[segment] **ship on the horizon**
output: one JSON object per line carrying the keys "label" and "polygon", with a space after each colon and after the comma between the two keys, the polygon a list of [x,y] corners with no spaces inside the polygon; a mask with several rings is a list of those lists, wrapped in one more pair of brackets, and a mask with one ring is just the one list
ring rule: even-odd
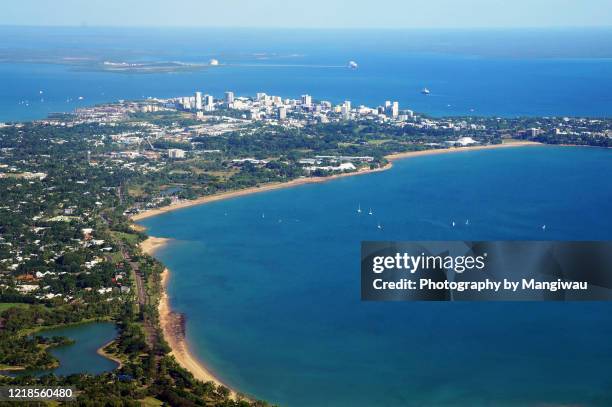
{"label": "ship on the horizon", "polygon": [[421,91],[421,93],[424,95],[428,95],[430,94],[430,90],[429,89],[425,87],[425,89],[424,87]]}

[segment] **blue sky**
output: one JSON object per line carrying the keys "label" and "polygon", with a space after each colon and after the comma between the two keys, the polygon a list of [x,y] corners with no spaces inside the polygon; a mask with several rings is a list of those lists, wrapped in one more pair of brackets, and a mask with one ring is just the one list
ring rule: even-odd
{"label": "blue sky", "polygon": [[5,25],[171,26],[208,27],[230,26],[249,27],[351,28],[443,28],[518,27],[575,27],[612,26],[612,0],[604,0],[383,0],[184,0],[2,0],[0,24]]}

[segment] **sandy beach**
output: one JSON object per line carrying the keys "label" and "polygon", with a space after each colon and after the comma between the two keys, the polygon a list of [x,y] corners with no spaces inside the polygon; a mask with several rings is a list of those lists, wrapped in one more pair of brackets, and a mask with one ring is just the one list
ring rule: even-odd
{"label": "sandy beach", "polygon": [[[531,142],[513,142],[506,144],[416,151],[394,154],[385,157],[390,162],[386,166],[372,170],[364,170],[356,172],[340,174],[328,177],[302,178],[284,183],[275,183],[262,186],[208,196],[192,200],[180,202],[165,207],[145,211],[132,217],[132,221],[137,221],[179,209],[247,195],[256,193],[314,183],[325,182],[344,177],[368,174],[391,169],[393,161],[428,155],[453,153],[504,148],[534,146],[542,144]],[[191,372],[198,379],[204,381],[211,381],[218,385],[225,385],[208,370],[204,364],[190,353],[180,321],[181,316],[171,310],[166,288],[170,273],[169,269],[165,269],[161,277],[162,294],[158,307],[160,322],[164,337],[172,350],[172,354],[180,365]],[[150,237],[140,244],[142,252],[152,255],[158,249],[167,243],[170,239],[155,237]]]}
{"label": "sandy beach", "polygon": [[180,316],[172,311],[169,304],[169,298],[166,291],[166,287],[170,274],[169,270],[165,269],[161,277],[162,295],[158,307],[160,322],[164,337],[166,341],[172,349],[171,353],[180,365],[192,373],[196,379],[206,382],[211,381],[218,385],[222,385],[229,388],[228,386],[224,384],[217,378],[198,360],[189,351],[181,324],[179,318]]}
{"label": "sandy beach", "polygon": [[387,170],[393,166],[389,164],[386,166],[372,170],[368,169],[350,173],[345,173],[334,175],[327,177],[315,177],[301,178],[286,182],[279,182],[266,184],[262,186],[246,188],[241,190],[220,193],[191,200],[187,200],[174,203],[164,207],[147,210],[132,216],[131,219],[134,221],[138,221],[176,210],[189,207],[242,196],[279,189],[293,187],[306,184],[325,182],[344,177],[362,175]]}
{"label": "sandy beach", "polygon": [[400,153],[389,155],[385,157],[390,163],[383,167],[371,170],[367,169],[355,172],[338,174],[327,177],[315,177],[301,178],[286,182],[272,183],[240,190],[220,193],[191,200],[180,201],[163,207],[147,210],[132,216],[131,219],[135,222],[169,212],[184,208],[232,198],[284,188],[293,187],[306,184],[326,182],[345,177],[363,175],[387,170],[392,168],[392,162],[397,160],[428,155],[432,155],[494,149],[521,147],[541,145],[541,143],[516,141],[516,142],[494,145],[439,149],[433,149]]}
{"label": "sandy beach", "polygon": [[388,161],[393,161],[407,158],[431,155],[466,152],[475,151],[496,149],[535,146],[541,146],[541,143],[526,141],[516,141],[501,144],[466,147],[457,147],[441,149],[434,149],[408,152],[392,154],[385,157]]}
{"label": "sandy beach", "polygon": [[147,238],[147,239],[140,243],[140,247],[143,253],[150,255],[154,255],[155,251],[167,244],[170,239],[151,236]]}
{"label": "sandy beach", "polygon": [[[206,369],[204,365],[191,354],[188,348],[185,337],[184,326],[181,315],[174,312],[170,309],[169,299],[166,288],[170,277],[170,271],[166,268],[161,275],[161,297],[158,306],[159,319],[164,338],[172,350],[172,354],[180,365],[192,373],[196,379],[206,382],[211,381],[218,385],[225,385]],[[140,247],[143,253],[150,255],[154,255],[155,251],[167,244],[170,239],[151,236],[141,243]]]}

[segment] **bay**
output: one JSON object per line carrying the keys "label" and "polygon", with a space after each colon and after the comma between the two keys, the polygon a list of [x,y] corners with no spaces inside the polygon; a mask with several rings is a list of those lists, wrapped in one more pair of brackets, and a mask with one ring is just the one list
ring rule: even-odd
{"label": "bay", "polygon": [[[142,221],[152,235],[175,239],[155,255],[173,271],[168,289],[173,309],[187,314],[187,339],[192,350],[222,381],[245,393],[287,406],[375,406],[480,406],[569,405],[604,406],[612,403],[612,315],[610,303],[365,303],[360,301],[359,249],[361,240],[514,240],[610,240],[612,236],[612,188],[605,174],[612,174],[612,150],[570,147],[529,147],[426,156],[397,161],[390,171],[267,192],[175,211]],[[356,210],[359,204],[365,210],[359,215]]]}

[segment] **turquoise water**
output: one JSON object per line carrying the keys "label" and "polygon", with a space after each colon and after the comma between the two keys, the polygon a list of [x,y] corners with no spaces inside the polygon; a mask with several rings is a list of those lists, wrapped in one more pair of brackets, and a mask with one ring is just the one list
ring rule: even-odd
{"label": "turquoise water", "polygon": [[[119,100],[192,95],[197,89],[221,98],[226,90],[235,91],[237,95],[254,95],[259,92],[296,98],[305,93],[337,103],[350,99],[354,105],[365,104],[375,107],[384,104],[384,100],[398,100],[401,107],[436,116],[460,115],[531,116],[549,115],[610,117],[612,108],[612,29],[550,30],[461,30],[457,31],[411,30],[320,31],[314,30],[253,30],[227,29],[205,30],[0,27],[0,121],[25,120],[43,118],[50,112],[70,111],[78,107]],[[199,71],[149,74],[100,72],[99,65],[103,62],[165,62],[206,63],[216,57],[223,66]],[[345,67],[350,59],[358,62],[359,70],[350,70]],[[429,97],[419,93],[425,86],[431,90]],[[78,59],[83,65],[70,64]]]}
{"label": "turquoise water", "polygon": [[[612,183],[612,150],[590,148],[528,147],[420,157],[396,162],[390,171],[257,194],[168,213],[142,222],[152,235],[176,239],[155,255],[173,270],[169,286],[172,308],[187,314],[187,335],[191,348],[224,382],[248,394],[287,406],[531,406],[554,405],[610,406],[612,399],[612,305],[607,303],[361,303],[359,252],[361,240],[495,239],[586,240],[610,240],[612,236]],[[359,203],[365,212],[359,215],[355,212]],[[370,206],[375,215],[366,215]]]}
{"label": "turquoise water", "polygon": [[60,363],[59,367],[51,371],[45,371],[44,373],[52,373],[59,376],[80,373],[99,374],[113,370],[117,367],[117,363],[102,356],[97,353],[98,349],[112,340],[117,336],[117,330],[115,324],[110,322],[95,322],[62,328],[50,329],[37,334],[44,337],[64,336],[74,340],[74,344],[51,349],[50,353],[58,359]]}

